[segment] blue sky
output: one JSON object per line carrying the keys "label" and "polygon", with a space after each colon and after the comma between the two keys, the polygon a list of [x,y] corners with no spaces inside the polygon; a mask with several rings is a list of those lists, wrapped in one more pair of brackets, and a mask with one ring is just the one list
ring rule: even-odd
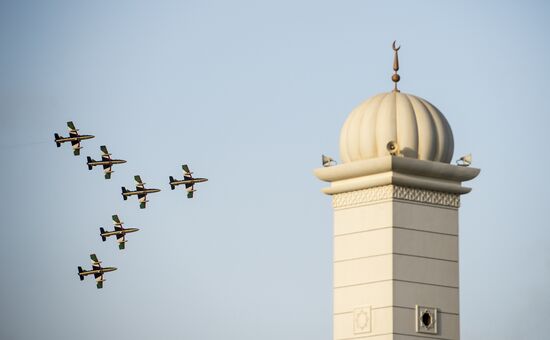
{"label": "blue sky", "polygon": [[[482,174],[469,184],[474,190],[463,198],[460,219],[461,336],[465,339],[542,339],[550,332],[549,311],[550,260],[547,203],[549,161],[544,151],[550,114],[547,102],[549,5],[541,1],[505,2],[395,1],[390,4],[372,1],[116,1],[3,1],[0,5],[0,147],[2,188],[0,254],[0,339],[89,339],[104,338],[133,339],[331,339],[332,217],[330,199],[319,192],[324,185],[311,174],[320,164],[320,153],[338,156],[339,130],[351,109],[371,96],[391,89],[392,40],[400,43],[401,90],[428,99],[446,115],[455,136],[455,159],[470,151]],[[120,269],[107,277],[104,290],[98,291],[91,281],[79,282],[75,267],[89,264],[89,253]],[[52,133],[64,133],[66,120],[97,137],[85,144],[80,157],[73,157],[68,146],[56,149]],[[126,251],[120,252],[112,239],[103,244],[98,233],[99,226],[110,226],[110,216],[115,213],[140,233],[130,235]],[[169,191],[167,176],[181,176],[181,163],[188,163],[196,175],[211,178],[197,189],[196,198],[188,201],[182,191]],[[98,169],[87,171],[84,156],[98,157],[101,144],[106,144],[115,157],[129,160],[106,182]],[[132,187],[134,174],[164,191],[151,196],[148,209],[139,211],[137,201],[120,199],[120,186]]]}

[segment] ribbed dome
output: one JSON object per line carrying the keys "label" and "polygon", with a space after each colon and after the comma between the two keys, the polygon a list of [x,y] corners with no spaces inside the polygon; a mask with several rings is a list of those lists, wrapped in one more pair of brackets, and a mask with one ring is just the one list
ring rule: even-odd
{"label": "ribbed dome", "polygon": [[453,135],[447,120],[437,108],[425,100],[416,96],[399,92],[381,93],[370,98],[353,110],[342,127],[340,141],[340,155],[343,163],[380,157],[390,155],[386,147],[388,142],[392,141],[397,142],[401,154],[406,157],[447,163],[451,161],[454,149]]}

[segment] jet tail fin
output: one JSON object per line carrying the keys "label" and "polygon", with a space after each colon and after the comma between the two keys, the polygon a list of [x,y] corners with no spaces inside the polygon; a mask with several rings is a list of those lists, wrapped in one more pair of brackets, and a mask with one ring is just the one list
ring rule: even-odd
{"label": "jet tail fin", "polygon": [[95,161],[89,156],[87,156],[87,161],[88,169],[91,170],[92,170],[92,165],[90,163]]}
{"label": "jet tail fin", "polygon": [[174,190],[175,188],[175,186],[171,183],[175,181],[174,180],[173,176],[171,176],[169,177],[171,190]]}
{"label": "jet tail fin", "polygon": [[121,242],[120,244],[119,242],[119,249],[121,250],[125,249],[125,242]]}
{"label": "jet tail fin", "polygon": [[84,276],[80,274],[84,271],[83,270],[81,266],[78,266],[78,274],[81,281],[83,281],[84,280]]}
{"label": "jet tail fin", "polygon": [[56,140],[60,139],[60,137],[58,133],[56,133],[54,134],[55,140],[55,142],[58,148],[59,147],[61,146],[61,143]]}
{"label": "jet tail fin", "polygon": [[104,234],[102,233],[105,233],[105,231],[103,227],[100,227],[100,235],[102,239],[102,241],[106,241],[106,237],[102,235]]}
{"label": "jet tail fin", "polygon": [[124,200],[127,200],[128,197],[123,194],[129,191],[124,187],[122,187],[122,195]]}

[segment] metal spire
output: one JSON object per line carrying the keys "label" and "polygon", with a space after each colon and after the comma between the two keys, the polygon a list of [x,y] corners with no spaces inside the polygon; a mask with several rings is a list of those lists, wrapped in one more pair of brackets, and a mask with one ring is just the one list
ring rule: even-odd
{"label": "metal spire", "polygon": [[399,50],[401,46],[397,47],[396,46],[396,41],[394,41],[392,45],[392,47],[395,53],[394,52],[394,56],[393,67],[394,73],[392,76],[392,80],[394,83],[394,88],[393,92],[400,92],[397,86],[398,81],[399,83],[400,77],[397,72],[399,70],[399,66],[398,51]]}

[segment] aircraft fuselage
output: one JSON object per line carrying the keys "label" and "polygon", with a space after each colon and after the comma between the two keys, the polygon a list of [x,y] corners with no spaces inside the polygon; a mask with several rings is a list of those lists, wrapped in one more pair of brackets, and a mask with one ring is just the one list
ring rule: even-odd
{"label": "aircraft fuselage", "polygon": [[206,178],[193,178],[191,179],[177,180],[170,182],[170,185],[174,185],[175,186],[185,184],[193,184],[203,182],[205,182],[209,180]]}
{"label": "aircraft fuselage", "polygon": [[115,267],[105,267],[98,269],[86,270],[79,273],[79,275],[84,276],[96,274],[102,274],[107,272],[111,272],[117,270],[117,268]]}
{"label": "aircraft fuselage", "polygon": [[139,229],[137,228],[124,228],[126,229],[119,230],[109,231],[102,233],[101,232],[101,236],[107,237],[111,236],[120,235],[124,235],[130,233],[139,231]]}
{"label": "aircraft fuselage", "polygon": [[87,162],[87,164],[93,167],[94,166],[106,165],[123,164],[127,162],[126,160],[118,159],[110,159],[112,160],[107,160],[95,161]]}
{"label": "aircraft fuselage", "polygon": [[123,196],[142,195],[146,195],[152,193],[160,192],[162,190],[158,189],[151,188],[149,189],[138,189],[134,191],[126,191],[122,193]]}
{"label": "aircraft fuselage", "polygon": [[77,135],[79,136],[69,137],[63,137],[57,138],[56,137],[55,142],[60,143],[70,142],[77,141],[85,140],[94,138],[96,136],[90,135]]}

